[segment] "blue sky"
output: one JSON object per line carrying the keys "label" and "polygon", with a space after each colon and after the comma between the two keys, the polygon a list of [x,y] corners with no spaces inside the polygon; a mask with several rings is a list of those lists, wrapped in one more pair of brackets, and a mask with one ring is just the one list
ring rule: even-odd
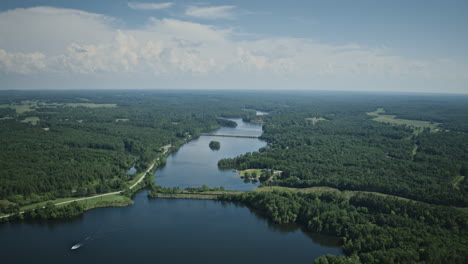
{"label": "blue sky", "polygon": [[281,89],[401,91],[468,93],[468,1],[344,1],[162,1],[80,0],[54,1],[8,0],[0,3],[0,89],[130,89],[135,88],[152,89]]}

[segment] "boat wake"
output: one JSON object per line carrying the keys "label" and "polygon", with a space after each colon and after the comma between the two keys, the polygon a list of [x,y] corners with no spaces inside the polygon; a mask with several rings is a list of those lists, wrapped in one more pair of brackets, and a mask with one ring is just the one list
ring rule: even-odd
{"label": "boat wake", "polygon": [[84,246],[85,242],[89,240],[93,240],[91,238],[91,236],[86,237],[85,239],[78,243],[74,245],[70,248],[70,250],[74,250],[78,249],[83,246]]}
{"label": "boat wake", "polygon": [[95,232],[90,235],[84,239],[73,245],[70,249],[71,250],[76,250],[91,242],[92,241],[106,237],[107,237],[115,233],[123,230],[127,228],[129,227],[127,226],[133,226],[130,224],[117,224],[119,225],[115,226],[109,230],[105,231],[101,231]]}

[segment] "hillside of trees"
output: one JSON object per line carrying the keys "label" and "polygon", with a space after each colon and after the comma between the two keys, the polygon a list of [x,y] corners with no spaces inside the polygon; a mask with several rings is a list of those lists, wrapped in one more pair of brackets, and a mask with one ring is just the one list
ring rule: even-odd
{"label": "hillside of trees", "polygon": [[[468,135],[462,128],[468,124],[468,99],[464,96],[465,104],[459,103],[460,97],[450,102],[450,97],[439,101],[439,107],[418,116],[429,121],[429,114],[434,114],[434,121],[443,122],[436,132],[425,129],[415,129],[409,126],[388,124],[374,121],[372,116],[365,113],[375,111],[377,106],[390,109],[394,115],[399,106],[403,107],[402,99],[385,101],[376,97],[376,102],[369,103],[359,99],[338,101],[340,105],[331,102],[303,103],[285,108],[270,111],[269,115],[261,117],[267,122],[263,125],[264,132],[261,138],[268,142],[268,146],[253,153],[247,153],[236,158],[219,160],[218,166],[240,169],[261,169],[265,168],[283,171],[280,177],[276,177],[273,181],[264,182],[263,185],[276,185],[294,187],[328,186],[344,190],[358,190],[379,192],[437,204],[468,207]],[[416,112],[409,116],[410,111],[425,111],[428,107],[426,100],[410,108],[405,108],[405,117],[418,118]]]}
{"label": "hillside of trees", "polygon": [[[83,196],[123,189],[134,176],[126,173],[133,163],[139,172],[144,171],[162,150],[163,146],[170,144],[176,148],[188,140],[198,137],[201,133],[218,128],[222,125],[235,127],[235,122],[223,118],[228,117],[241,117],[246,114],[242,109],[243,105],[238,98],[219,100],[217,95],[182,94],[178,92],[130,91],[95,91],[89,92],[67,91],[2,91],[0,98],[0,211],[7,212],[16,205],[23,205],[62,197]],[[37,123],[27,122],[31,118],[38,119]]]}
{"label": "hillside of trees", "polygon": [[429,205],[419,202],[405,201],[397,199],[367,194],[356,195],[349,200],[337,193],[327,192],[320,195],[312,193],[275,192],[250,192],[237,195],[225,195],[221,199],[243,203],[262,212],[265,216],[277,223],[297,223],[307,231],[331,235],[340,237],[346,257],[327,255],[316,259],[315,263],[426,263],[467,263],[468,257],[468,215],[460,210],[442,206]]}

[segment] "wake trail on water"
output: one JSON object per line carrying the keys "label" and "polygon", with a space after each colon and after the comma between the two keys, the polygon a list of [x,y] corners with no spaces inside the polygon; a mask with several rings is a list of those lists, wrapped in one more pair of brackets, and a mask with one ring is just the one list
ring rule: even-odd
{"label": "wake trail on water", "polygon": [[95,232],[88,236],[84,239],[73,245],[70,249],[71,250],[76,250],[91,242],[92,241],[104,238],[111,236],[111,235],[129,228],[129,224],[120,224],[115,227],[109,230]]}

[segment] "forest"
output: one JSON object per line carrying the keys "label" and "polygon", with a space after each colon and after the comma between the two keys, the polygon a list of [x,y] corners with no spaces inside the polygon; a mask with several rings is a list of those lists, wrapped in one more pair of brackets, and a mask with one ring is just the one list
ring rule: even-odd
{"label": "forest", "polygon": [[[262,139],[268,144],[256,152],[219,160],[218,167],[252,171],[243,178],[261,180],[261,187],[280,186],[297,188],[298,192],[250,192],[221,195],[220,199],[242,203],[261,212],[276,223],[297,223],[308,231],[340,237],[346,256],[322,256],[314,263],[468,263],[468,213],[468,96],[417,94],[382,94],[355,92],[332,92],[196,91],[136,91],[0,91],[0,214],[19,212],[20,206],[62,197],[83,196],[124,189],[136,175],[126,172],[133,166],[141,173],[164,151],[162,146],[171,145],[172,152],[186,142],[221,126],[236,126],[229,118],[241,118],[246,121],[263,123]],[[58,208],[49,204],[24,214],[24,219],[53,219],[80,215],[85,210],[77,203]],[[354,191],[358,194],[348,198],[340,193],[315,193],[301,192],[303,187],[330,186],[342,191]],[[145,181],[150,186],[150,194],[180,192],[175,188],[164,188],[153,184],[148,176]],[[203,193],[210,190],[206,185],[186,191]],[[264,111],[269,115],[256,116],[255,110]],[[123,193],[130,197],[136,190]],[[165,164],[163,159],[157,165]]]}
{"label": "forest", "polygon": [[442,206],[436,206],[423,203],[367,194],[357,195],[348,199],[339,194],[328,192],[321,194],[309,193],[272,191],[274,192],[248,192],[237,195],[223,195],[222,200],[240,202],[260,211],[273,221],[279,223],[297,223],[308,231],[316,233],[327,234],[340,237],[346,257],[326,255],[315,260],[315,264],[331,263],[467,263],[468,257],[467,251],[468,247],[468,217],[466,213],[459,210]]}
{"label": "forest", "polygon": [[227,103],[218,99],[219,95],[201,94],[184,94],[180,92],[165,92],[143,91],[137,93],[126,91],[113,92],[103,91],[86,92],[70,91],[1,91],[0,99],[0,213],[12,213],[15,207],[62,197],[84,196],[118,190],[122,190],[135,175],[126,173],[134,163],[138,172],[144,171],[147,167],[162,151],[163,146],[171,144],[175,149],[188,140],[198,137],[200,133],[224,126],[235,126],[236,123],[223,118],[230,117],[245,117],[252,113],[241,110],[243,106],[237,97]]}
{"label": "forest", "polygon": [[[464,128],[468,123],[468,100],[451,97],[438,101],[436,108],[431,105],[435,98],[420,99],[419,103],[409,107],[402,103],[412,98],[385,101],[380,98],[367,98],[371,103],[358,99],[334,99],[342,104],[337,108],[337,102],[317,102],[272,110],[269,115],[263,116],[264,122],[262,139],[268,141],[268,146],[253,153],[247,153],[238,157],[220,160],[218,165],[225,168],[248,169],[268,169],[281,170],[282,174],[271,181],[263,181],[263,186],[276,185],[301,188],[316,186],[326,186],[346,190],[374,191],[431,203],[467,207],[468,203],[468,135]],[[386,114],[392,114],[402,118],[419,118],[428,122],[441,122],[440,126],[435,129],[388,124],[374,121],[374,116],[367,114],[380,107],[386,109]],[[420,112],[425,114],[416,115]]]}

